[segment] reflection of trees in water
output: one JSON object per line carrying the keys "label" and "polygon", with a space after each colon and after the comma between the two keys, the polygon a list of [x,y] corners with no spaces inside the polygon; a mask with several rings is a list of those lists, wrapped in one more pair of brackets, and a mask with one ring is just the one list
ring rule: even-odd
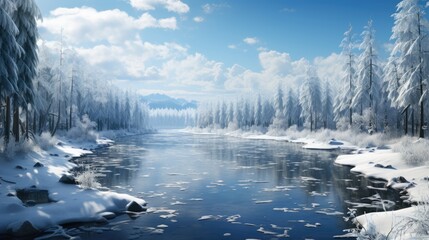
{"label": "reflection of trees in water", "polygon": [[[384,211],[383,206],[380,202],[382,200],[386,200],[394,202],[396,204],[389,209],[388,204],[384,204],[386,210],[395,210],[410,206],[401,200],[398,192],[391,189],[380,190],[385,186],[385,181],[374,179],[369,179],[357,174],[350,173],[350,167],[334,165],[333,170],[333,186],[337,191],[337,195],[342,202],[348,201],[354,203],[372,204],[379,207],[361,207],[357,208],[357,214],[359,215],[364,213]],[[344,207],[344,211],[347,212],[348,208],[356,208],[354,205],[345,203]],[[379,201],[370,198],[377,194],[381,197]],[[355,188],[358,190],[353,190]],[[378,188],[380,189],[373,189]]]}
{"label": "reflection of trees in water", "polygon": [[228,163],[232,163],[236,166],[238,170],[254,174],[254,180],[268,180],[273,181],[277,185],[296,185],[298,179],[302,177],[310,177],[318,179],[318,181],[302,181],[302,184],[308,192],[316,191],[317,192],[329,192],[332,176],[332,162],[336,155],[328,152],[318,151],[311,151],[303,149],[301,145],[284,142],[279,142],[263,140],[250,140],[230,138],[218,138],[202,140],[201,148],[207,155],[207,159]]}
{"label": "reflection of trees in water", "polygon": [[98,149],[94,155],[90,155],[79,159],[77,162],[85,166],[89,166],[99,174],[101,175],[97,178],[103,187],[121,186],[124,187],[128,186],[131,181],[137,177],[142,166],[141,156],[145,154],[145,150],[141,147],[143,138],[139,137],[132,137],[129,141],[119,145],[114,145],[108,148]]}

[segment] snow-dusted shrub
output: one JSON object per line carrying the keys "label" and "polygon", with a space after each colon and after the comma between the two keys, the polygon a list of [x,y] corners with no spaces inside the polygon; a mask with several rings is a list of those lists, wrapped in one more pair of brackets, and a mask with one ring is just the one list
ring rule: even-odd
{"label": "snow-dusted shrub", "polygon": [[20,153],[25,153],[29,152],[33,150],[35,146],[34,141],[31,139],[28,140],[22,137],[20,142],[15,142],[14,138],[12,137],[6,147],[4,141],[0,141],[0,159],[2,155],[4,158],[11,159],[17,154]]}
{"label": "snow-dusted shrub", "polygon": [[355,209],[350,209],[347,213],[347,217],[343,217],[346,222],[350,222],[349,221],[355,225],[355,228],[349,229],[347,230],[350,234],[350,236],[354,237],[358,240],[387,240],[390,238],[387,236],[385,236],[377,231],[377,227],[375,223],[370,219],[366,215],[367,221],[367,222],[366,226],[362,226],[357,220],[357,210]]}
{"label": "snow-dusted shrub", "polygon": [[53,146],[58,142],[56,138],[51,136],[52,135],[48,132],[43,132],[41,135],[36,138],[38,144],[40,148],[44,149],[42,150],[47,150]]}
{"label": "snow-dusted shrub", "polygon": [[340,131],[345,131],[349,129],[350,127],[350,123],[348,118],[342,117],[344,118],[340,118],[336,123],[336,129]]}
{"label": "snow-dusted shrub", "polygon": [[409,137],[403,137],[400,142],[394,145],[393,150],[400,153],[402,157],[406,162],[408,164],[414,166],[421,166],[429,163],[429,141],[424,139],[416,139]]}
{"label": "snow-dusted shrub", "polygon": [[80,187],[87,189],[97,188],[101,186],[101,185],[97,180],[97,174],[91,167],[87,167],[84,171],[77,175],[76,180],[79,184]]}
{"label": "snow-dusted shrub", "polygon": [[96,128],[97,124],[89,119],[88,115],[84,114],[86,115],[83,115],[81,120],[79,120],[75,121],[75,127],[71,128],[67,133],[67,137],[68,137],[75,140],[84,141],[88,141],[95,142],[98,137],[97,134],[94,129]]}

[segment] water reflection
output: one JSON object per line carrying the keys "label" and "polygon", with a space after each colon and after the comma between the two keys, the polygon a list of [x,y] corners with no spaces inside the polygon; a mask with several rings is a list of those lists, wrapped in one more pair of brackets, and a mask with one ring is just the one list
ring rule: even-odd
{"label": "water reflection", "polygon": [[[293,239],[313,238],[318,239],[329,239],[336,235],[343,235],[343,229],[351,227],[342,218],[349,207],[356,207],[358,203],[370,203],[377,202],[375,195],[396,203],[398,199],[392,198],[391,192],[380,190],[383,184],[375,181],[371,190],[366,188],[367,182],[349,172],[350,169],[333,165],[333,161],[337,156],[335,152],[312,151],[302,149],[299,145],[283,142],[260,140],[248,140],[210,135],[194,135],[177,132],[162,132],[158,134],[123,138],[115,145],[107,149],[101,149],[96,156],[90,156],[81,160],[92,164],[94,168],[104,176],[99,179],[103,186],[144,198],[148,201],[150,208],[148,213],[130,222],[125,215],[116,218],[109,226],[114,226],[114,234],[109,232],[80,234],[83,239],[111,238],[132,239],[218,239],[222,238],[239,239],[254,238],[258,239],[291,237]],[[378,211],[381,209],[359,204],[359,211]],[[401,207],[398,203],[393,208]]]}

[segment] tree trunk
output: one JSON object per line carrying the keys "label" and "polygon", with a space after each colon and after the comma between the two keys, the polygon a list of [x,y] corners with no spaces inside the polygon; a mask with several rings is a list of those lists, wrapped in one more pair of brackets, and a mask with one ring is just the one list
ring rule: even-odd
{"label": "tree trunk", "polygon": [[29,124],[30,120],[28,108],[28,104],[26,104],[26,110],[25,108],[26,114],[26,122],[25,129],[26,127],[25,132],[25,136],[26,140],[29,140]]}
{"label": "tree trunk", "polygon": [[350,106],[349,113],[349,121],[350,129],[352,126],[352,114],[353,112],[351,107]]}
{"label": "tree trunk", "polygon": [[20,138],[19,123],[19,106],[17,102],[17,97],[14,97],[13,104],[13,129],[12,129],[15,140],[15,142],[19,142]]}
{"label": "tree trunk", "polygon": [[424,138],[424,133],[425,129],[424,131],[425,126],[424,115],[424,101],[421,102],[420,111],[420,119],[419,136],[420,138]]}
{"label": "tree trunk", "polygon": [[415,134],[415,122],[414,113],[414,109],[412,109],[411,116],[411,131],[413,137]]}
{"label": "tree trunk", "polygon": [[52,138],[55,134],[60,122],[61,112],[61,101],[59,101],[58,104],[58,112],[57,121],[51,133]]}
{"label": "tree trunk", "polygon": [[407,135],[408,133],[408,107],[405,111],[405,115],[404,128],[404,134]]}
{"label": "tree trunk", "polygon": [[6,147],[9,142],[10,136],[10,127],[11,123],[10,120],[11,110],[10,97],[8,96],[6,98],[5,115],[5,119],[4,134],[4,138],[5,145]]}
{"label": "tree trunk", "polygon": [[35,110],[33,108],[33,123],[32,128],[33,126],[32,132],[33,130],[33,135],[36,134],[37,128],[37,120],[36,122],[37,118],[37,115]]}

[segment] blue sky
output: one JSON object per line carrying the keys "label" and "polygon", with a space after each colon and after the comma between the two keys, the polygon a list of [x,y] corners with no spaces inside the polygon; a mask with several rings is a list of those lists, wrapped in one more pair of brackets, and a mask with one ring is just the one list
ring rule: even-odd
{"label": "blue sky", "polygon": [[[398,0],[247,0],[221,1],[171,0],[36,0],[45,19],[40,28],[42,38],[48,41],[59,40],[58,28],[63,27],[69,45],[77,48],[79,52],[91,59],[100,55],[101,45],[106,52],[111,48],[127,48],[136,60],[142,58],[142,66],[119,61],[114,64],[122,64],[127,68],[112,75],[117,80],[134,89],[141,89],[141,93],[163,92],[180,97],[199,98],[203,95],[225,93],[235,96],[237,92],[266,92],[280,81],[291,83],[286,85],[296,86],[300,81],[299,70],[304,61],[317,67],[325,68],[331,62],[335,63],[340,51],[339,44],[350,23],[353,26],[357,41],[365,24],[372,18],[375,28],[380,58],[387,56],[386,47],[390,37],[393,20],[391,16],[395,11]],[[99,59],[91,62],[109,70],[109,60]],[[113,30],[112,35],[120,35],[107,40],[108,36],[102,33],[125,25],[125,30]],[[141,18],[139,23],[141,27],[121,22],[125,17],[135,21]],[[332,75],[335,70],[333,66],[330,72],[320,72],[321,78]],[[264,89],[267,78],[275,79]],[[85,14],[78,13],[84,9],[92,9]],[[173,66],[182,66],[184,73]],[[130,46],[131,41],[142,48]],[[91,28],[91,24],[101,30],[97,31]],[[119,52],[126,54],[127,49]]]}

